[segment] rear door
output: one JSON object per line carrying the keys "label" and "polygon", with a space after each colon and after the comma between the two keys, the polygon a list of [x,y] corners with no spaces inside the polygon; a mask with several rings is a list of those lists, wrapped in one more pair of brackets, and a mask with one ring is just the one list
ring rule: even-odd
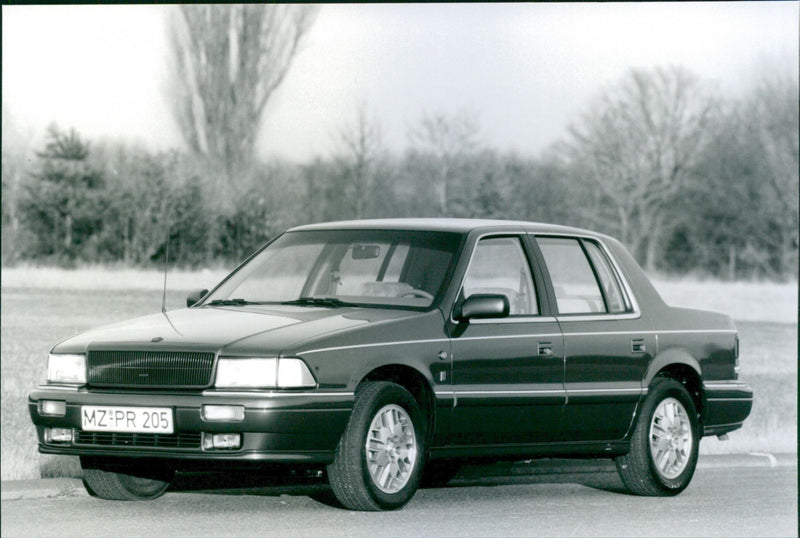
{"label": "rear door", "polygon": [[657,344],[649,323],[640,313],[630,290],[613,260],[599,241],[580,237],[538,237],[536,241],[543,258],[557,311],[556,316],[564,336],[565,352],[565,384],[567,401],[559,430],[559,441],[608,441],[622,439],[630,427],[637,404],[644,393],[641,383]]}
{"label": "rear door", "polygon": [[463,283],[458,303],[473,294],[503,294],[508,298],[511,308],[509,317],[498,319],[479,319],[455,324],[451,342],[455,404],[451,443],[464,446],[507,445],[545,442],[553,439],[565,400],[563,381],[563,340],[557,321],[550,313],[546,298],[541,292],[545,282],[537,265],[531,266],[530,247],[522,235],[486,235],[477,241]]}

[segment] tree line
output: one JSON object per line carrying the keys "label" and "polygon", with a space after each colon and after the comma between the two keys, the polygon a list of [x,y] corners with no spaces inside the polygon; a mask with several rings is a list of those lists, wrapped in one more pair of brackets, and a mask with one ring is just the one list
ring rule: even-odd
{"label": "tree line", "polygon": [[2,160],[2,264],[29,262],[64,265],[106,263],[145,266],[163,261],[168,243],[170,260],[183,266],[231,265],[287,227],[310,222],[381,217],[470,217],[531,220],[591,228],[620,238],[647,270],[678,274],[695,273],[733,279],[747,277],[782,279],[798,274],[798,89],[795,77],[772,73],[739,98],[728,98],[681,66],[631,70],[603,90],[575,118],[564,136],[536,157],[497,149],[484,139],[478,115],[463,111],[425,114],[409,128],[407,150],[391,151],[383,144],[381,124],[364,103],[357,106],[351,122],[339,129],[336,150],[303,163],[257,159],[254,146],[264,106],[283,78],[303,36],[313,22],[314,9],[303,6],[209,6],[176,6],[171,23],[174,117],[185,139],[185,148],[156,152],[119,140],[88,140],[73,129],[49,126],[44,142],[35,148],[4,105]]}

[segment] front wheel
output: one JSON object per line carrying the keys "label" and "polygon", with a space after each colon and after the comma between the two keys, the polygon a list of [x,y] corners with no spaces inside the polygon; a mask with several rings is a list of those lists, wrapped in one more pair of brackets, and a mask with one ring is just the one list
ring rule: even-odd
{"label": "front wheel", "polygon": [[335,460],[328,468],[330,484],[336,497],[342,505],[353,510],[374,511],[400,508],[410,500],[419,486],[425,451],[425,421],[417,403],[413,396],[401,386],[390,382],[366,382],[357,391],[352,414],[336,450]]}
{"label": "front wheel", "polygon": [[120,463],[103,458],[81,457],[81,465],[83,472],[83,484],[90,495],[107,500],[123,500],[130,501],[154,499],[163,495],[169,486],[174,474],[174,470],[157,462]]}
{"label": "front wheel", "polygon": [[691,480],[697,463],[699,444],[698,419],[694,403],[686,388],[679,382],[665,378],[653,384],[639,414],[631,441],[631,449],[628,454],[616,458],[617,469],[624,484],[632,492],[639,495],[656,496],[676,495],[685,489]]}

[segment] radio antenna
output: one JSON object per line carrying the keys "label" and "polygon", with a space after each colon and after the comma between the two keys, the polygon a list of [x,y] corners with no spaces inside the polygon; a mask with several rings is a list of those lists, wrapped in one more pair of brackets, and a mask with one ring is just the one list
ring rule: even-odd
{"label": "radio antenna", "polygon": [[166,314],[166,297],[167,283],[168,261],[169,251],[170,235],[168,230],[166,241],[165,263],[164,266],[164,279],[162,301],[162,307],[161,309],[162,313]]}

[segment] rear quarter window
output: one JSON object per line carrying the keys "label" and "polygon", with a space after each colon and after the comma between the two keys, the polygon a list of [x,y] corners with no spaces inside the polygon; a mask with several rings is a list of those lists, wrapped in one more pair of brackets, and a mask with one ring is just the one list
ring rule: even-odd
{"label": "rear quarter window", "polygon": [[603,253],[597,244],[591,241],[584,241],[583,243],[587,253],[595,269],[596,275],[600,283],[608,311],[612,313],[622,313],[630,310],[630,306],[626,301],[619,282],[612,269],[607,258]]}

